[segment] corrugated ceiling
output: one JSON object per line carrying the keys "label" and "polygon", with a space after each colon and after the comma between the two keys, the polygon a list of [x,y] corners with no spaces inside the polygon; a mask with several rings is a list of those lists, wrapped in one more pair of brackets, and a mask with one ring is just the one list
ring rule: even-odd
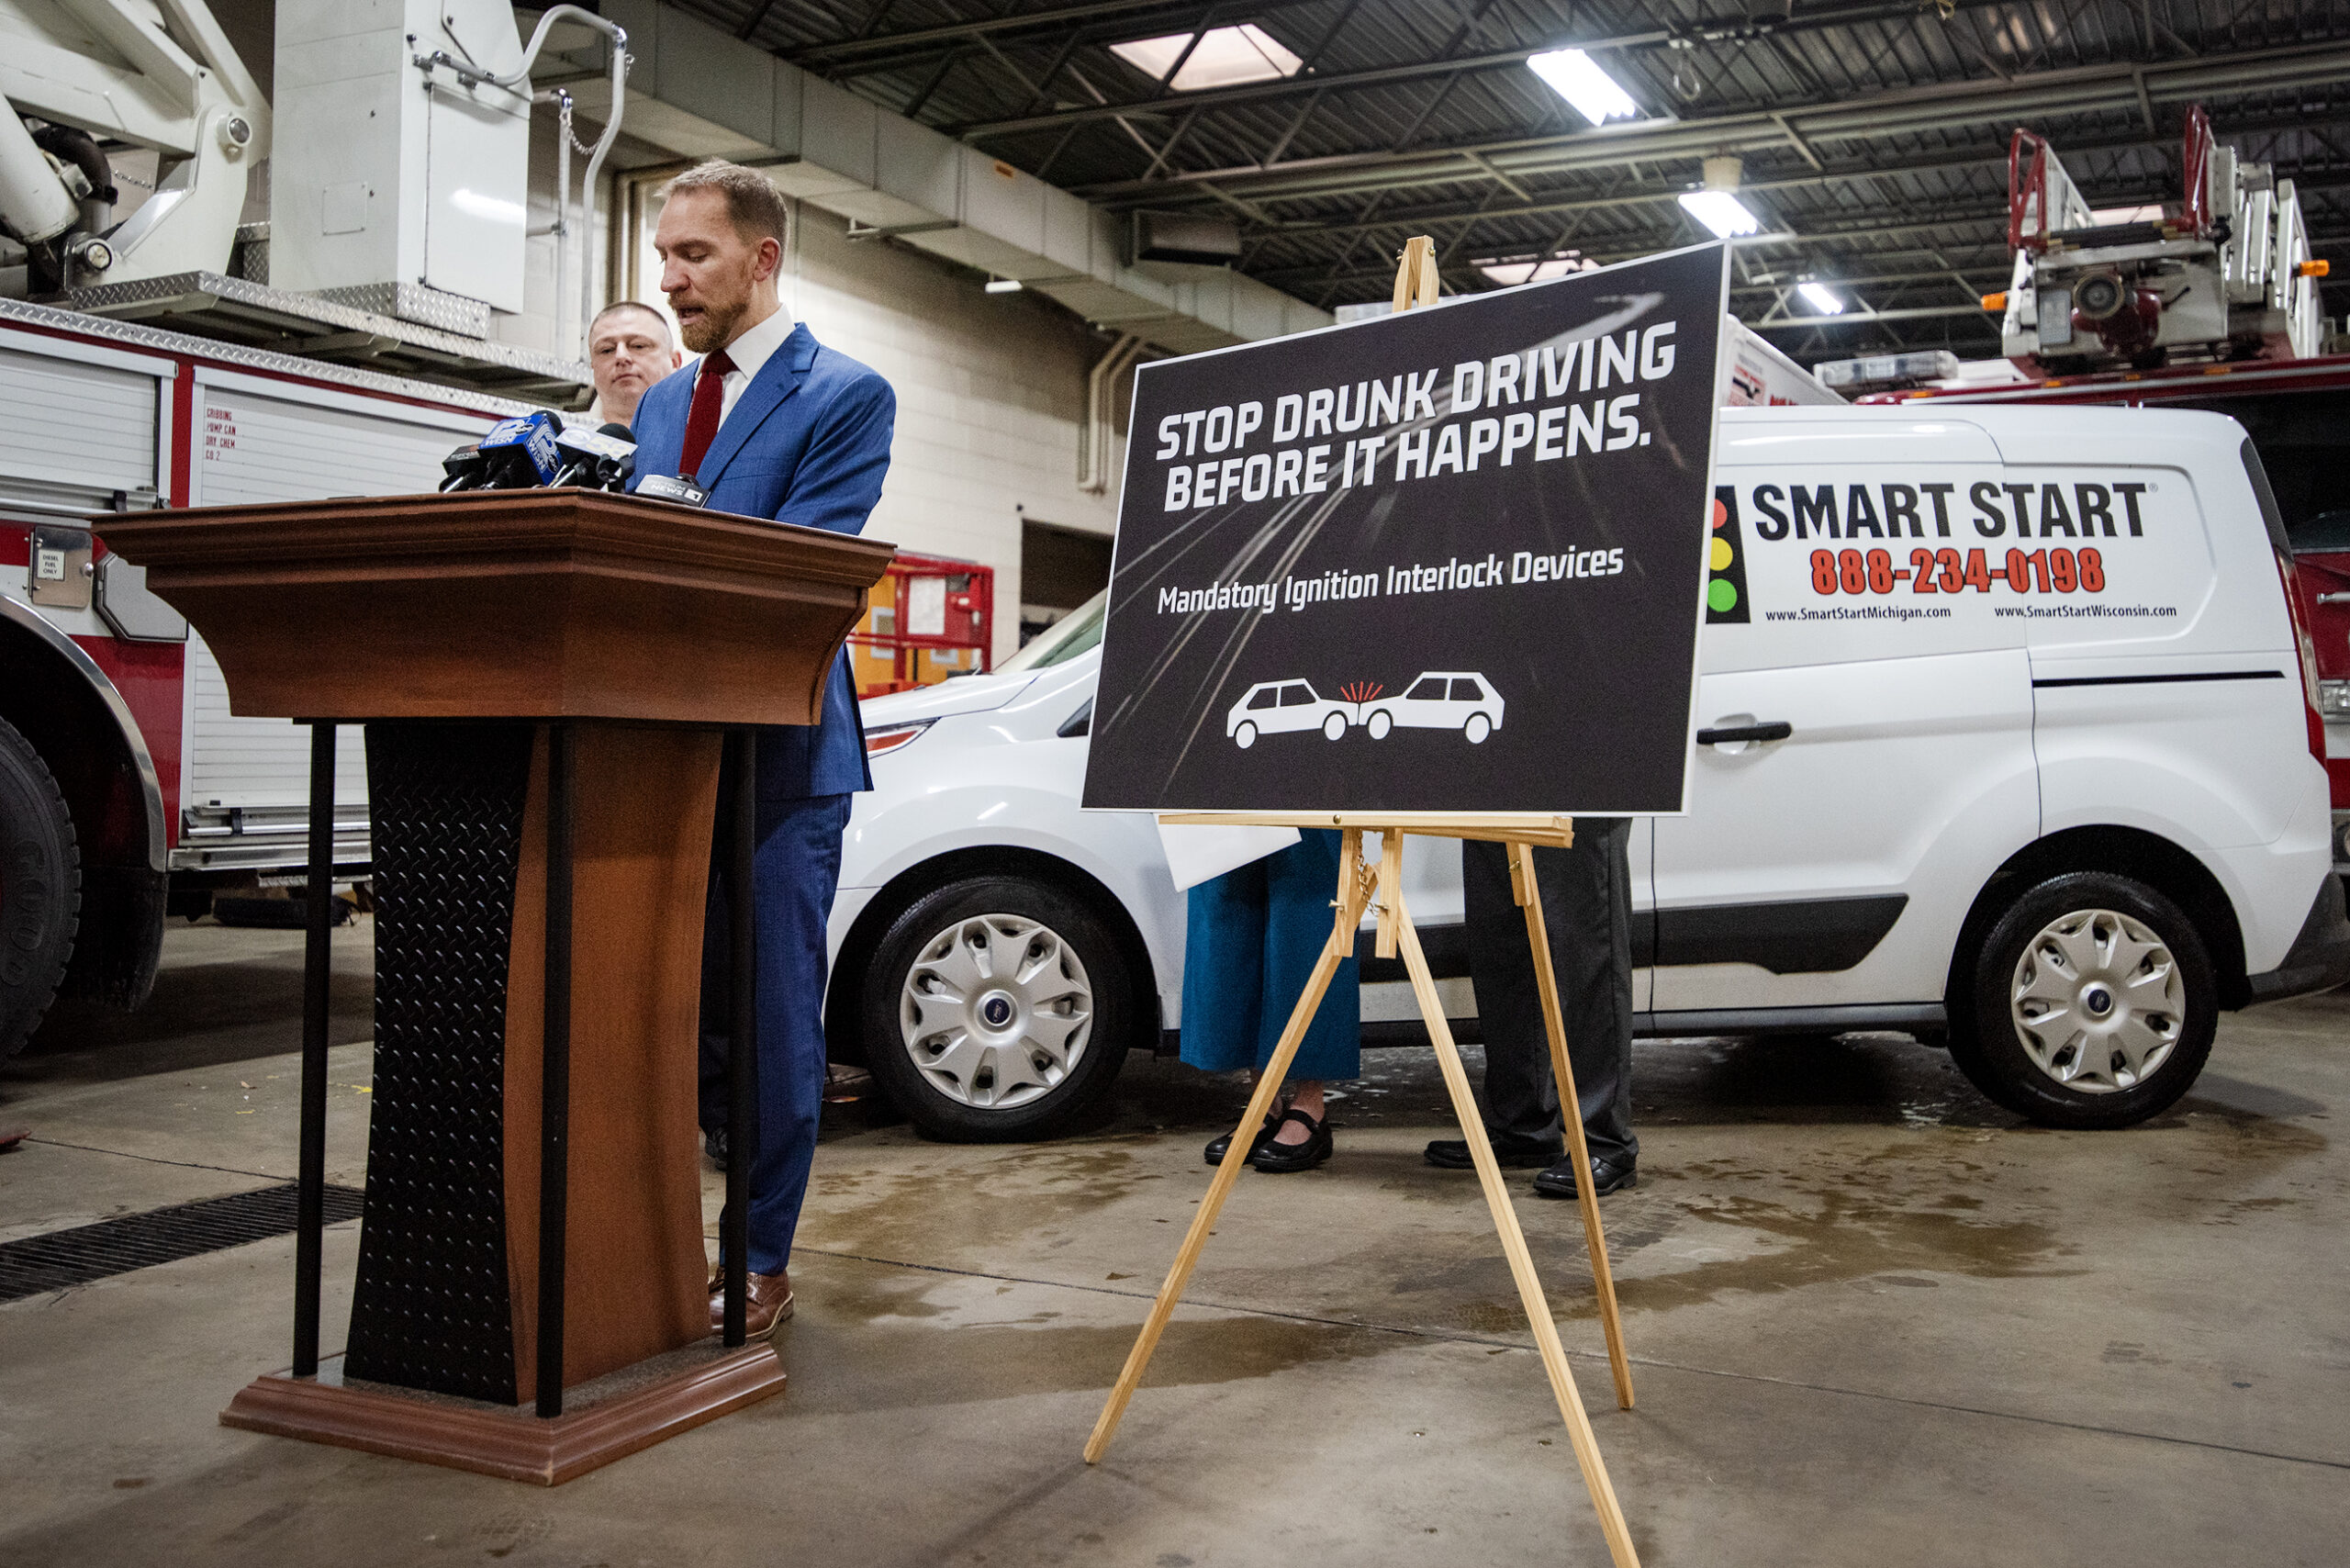
{"label": "corrugated ceiling", "polygon": [[[2319,253],[2346,263],[2326,296],[2333,314],[2350,307],[2350,4],[2204,0],[1935,0],[1568,5],[1558,0],[1270,0],[1214,6],[1163,0],[683,0],[679,8],[1092,200],[1113,207],[1225,210],[1241,224],[1244,271],[1319,306],[1384,297],[1403,238],[1435,234],[1452,289],[1488,287],[1474,261],[1572,250],[1606,261],[1707,239],[1673,198],[1696,185],[1707,151],[1739,153],[1748,204],[1782,240],[1740,247],[1736,311],[1807,361],[1898,346],[1948,346],[1969,357],[1997,352],[1996,326],[1975,300],[2006,284],[2007,142],[2019,124],[2048,136],[2095,207],[2177,199],[2181,125],[2188,103],[2204,104],[2225,141],[2297,182]],[[1108,50],[1113,42],[1252,21],[1306,62],[1291,80],[1199,93],[1169,93]],[[1593,131],[1523,64],[1528,52],[1566,45],[1588,48],[1645,110],[1643,121]],[[1787,295],[1805,277],[1833,283],[1857,304],[1851,315],[1821,322]]]}

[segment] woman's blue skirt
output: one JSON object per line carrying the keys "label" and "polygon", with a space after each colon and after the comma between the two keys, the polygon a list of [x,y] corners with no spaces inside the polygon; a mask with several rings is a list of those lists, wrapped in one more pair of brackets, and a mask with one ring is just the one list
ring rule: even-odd
{"label": "woman's blue skirt", "polygon": [[[1307,830],[1297,845],[1188,890],[1186,953],[1181,1025],[1181,1060],[1211,1072],[1266,1066],[1331,932],[1342,838],[1337,830]],[[1360,1077],[1360,995],[1356,960],[1344,958],[1292,1064],[1289,1079],[1332,1081]]]}

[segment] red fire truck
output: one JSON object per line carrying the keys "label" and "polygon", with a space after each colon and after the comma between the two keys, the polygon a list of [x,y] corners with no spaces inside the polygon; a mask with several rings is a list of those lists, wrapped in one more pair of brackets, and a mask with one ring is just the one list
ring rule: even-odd
{"label": "red fire truck", "polygon": [[[431,490],[447,452],[532,404],[0,298],[0,1060],[17,1050],[60,991],[129,1008],[143,1001],[153,981],[165,918],[204,913],[216,891],[298,880],[306,856],[308,741],[291,722],[232,714],[218,664],[186,622],[145,588],[142,571],[109,555],[90,514],[146,509]],[[341,747],[335,843],[339,869],[361,874],[369,859],[364,752]]]}

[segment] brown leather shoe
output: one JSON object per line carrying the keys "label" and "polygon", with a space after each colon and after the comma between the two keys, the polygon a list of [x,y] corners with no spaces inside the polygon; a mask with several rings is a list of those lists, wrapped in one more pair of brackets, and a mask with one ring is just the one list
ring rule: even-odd
{"label": "brown leather shoe", "polygon": [[[794,1294],[787,1271],[772,1275],[750,1273],[746,1276],[745,1327],[747,1339],[767,1339],[779,1323],[790,1319],[794,1311]],[[722,1276],[712,1282],[710,1298],[710,1324],[712,1334],[722,1333],[724,1327],[724,1292]]]}

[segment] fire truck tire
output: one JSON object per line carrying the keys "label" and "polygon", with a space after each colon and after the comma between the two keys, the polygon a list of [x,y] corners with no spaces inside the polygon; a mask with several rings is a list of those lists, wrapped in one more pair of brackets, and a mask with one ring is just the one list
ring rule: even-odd
{"label": "fire truck tire", "polygon": [[81,895],[78,842],[66,803],[48,766],[17,729],[0,719],[0,1062],[11,1058],[29,1037],[54,997],[73,950]]}

